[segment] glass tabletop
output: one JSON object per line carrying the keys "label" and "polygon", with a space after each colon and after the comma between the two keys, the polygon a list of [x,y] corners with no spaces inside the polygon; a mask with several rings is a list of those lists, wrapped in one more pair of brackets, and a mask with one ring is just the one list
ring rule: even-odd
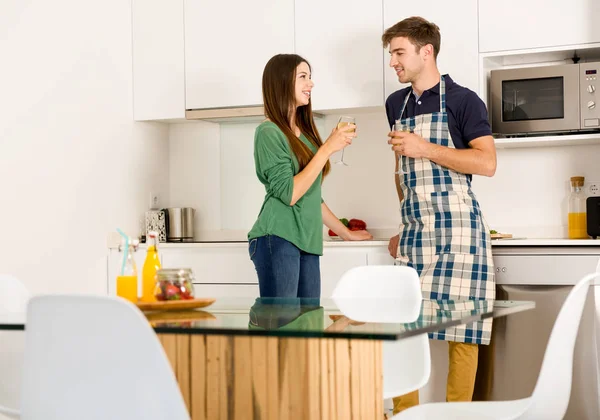
{"label": "glass tabletop", "polygon": [[[157,333],[182,334],[208,334],[244,336],[313,337],[357,339],[397,340],[424,333],[438,332],[455,326],[477,322],[491,322],[491,318],[503,317],[535,308],[535,303],[530,301],[474,300],[423,300],[419,302],[411,302],[395,299],[337,299],[261,298],[230,298],[218,298],[214,304],[200,310],[157,312],[146,312],[145,316]],[[0,330],[24,330],[26,325],[24,313],[0,314]]]}

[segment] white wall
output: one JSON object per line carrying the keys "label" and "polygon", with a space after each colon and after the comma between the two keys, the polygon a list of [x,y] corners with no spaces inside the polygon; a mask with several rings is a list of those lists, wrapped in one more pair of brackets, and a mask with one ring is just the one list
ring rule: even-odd
{"label": "white wall", "polygon": [[219,141],[220,135],[220,128],[218,124],[200,121],[191,123],[171,124],[169,134],[169,161],[170,199],[164,207],[191,207],[196,209],[195,218],[195,232],[210,229],[220,229],[221,224],[220,201],[220,172],[219,167],[221,146]]}
{"label": "white wall", "polygon": [[[594,146],[544,147],[525,149],[498,149],[498,168],[494,178],[474,176],[473,189],[479,200],[490,228],[518,236],[537,237],[566,237],[566,215],[570,176],[584,175],[587,181],[600,181],[600,145]],[[386,230],[397,228],[399,221],[399,207],[393,179],[393,157],[387,141],[388,126],[384,111],[373,113],[355,114],[359,135],[346,150],[344,159],[350,166],[332,164],[332,172],[324,183],[323,197],[336,216],[364,219],[370,228]],[[246,231],[252,226],[263,199],[264,189],[255,177],[252,151],[254,130],[258,123],[222,124],[220,135],[193,139],[177,130],[171,130],[171,145],[185,140],[195,142],[198,156],[208,154],[211,160],[204,158],[199,165],[203,166],[204,176],[220,178],[221,186],[218,192],[201,187],[191,179],[178,186],[179,194],[193,196],[199,207],[209,207],[213,224],[203,223],[202,228],[207,230],[230,229]],[[325,139],[337,121],[338,116],[327,116],[320,132]],[[171,179],[178,179],[178,169],[171,166]],[[185,124],[189,132],[198,123]],[[334,155],[331,162],[339,161],[339,156]],[[214,150],[220,146],[220,153]]]}
{"label": "white wall", "polygon": [[168,201],[168,173],[162,164],[168,151],[168,126],[155,123],[134,123],[132,119],[131,14],[130,1],[110,0],[99,2],[28,0],[3,1],[0,16],[0,170],[0,214],[2,238],[0,242],[0,272],[11,273],[21,278],[32,292],[106,292],[107,234],[119,227],[133,235],[138,235],[141,218],[148,205],[151,190],[158,192]]}

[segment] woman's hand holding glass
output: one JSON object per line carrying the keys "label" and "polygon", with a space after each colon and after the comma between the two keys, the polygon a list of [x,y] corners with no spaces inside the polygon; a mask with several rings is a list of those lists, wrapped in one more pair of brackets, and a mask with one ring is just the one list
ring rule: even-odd
{"label": "woman's hand holding glass", "polygon": [[339,125],[333,129],[330,135],[327,139],[324,145],[329,149],[329,153],[330,155],[344,149],[346,147],[352,143],[352,139],[356,137],[356,126],[353,122],[342,126]]}

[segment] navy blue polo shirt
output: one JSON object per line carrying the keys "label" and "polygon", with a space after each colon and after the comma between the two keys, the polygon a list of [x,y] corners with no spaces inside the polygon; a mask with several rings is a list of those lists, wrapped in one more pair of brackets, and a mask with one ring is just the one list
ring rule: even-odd
{"label": "navy blue polo shirt", "polygon": [[[449,75],[444,75],[446,90],[446,108],[448,115],[448,121],[449,129],[455,148],[460,149],[467,148],[470,141],[476,138],[492,134],[486,106],[476,93],[454,82]],[[415,95],[411,93],[407,105],[401,118],[408,118],[423,114],[427,114],[440,111],[439,83],[430,89],[424,91],[417,102]],[[386,102],[386,111],[389,124],[392,129],[396,119],[400,118],[400,112],[407,94],[412,91],[410,86],[390,94]]]}

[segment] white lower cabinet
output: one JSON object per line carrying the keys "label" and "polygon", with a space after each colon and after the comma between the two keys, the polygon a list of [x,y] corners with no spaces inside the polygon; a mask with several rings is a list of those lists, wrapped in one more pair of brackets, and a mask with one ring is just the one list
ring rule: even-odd
{"label": "white lower cabinet", "polygon": [[[259,297],[258,280],[255,268],[249,257],[247,243],[240,244],[188,245],[167,245],[158,249],[163,268],[191,268],[195,276],[195,291],[198,296],[225,297]],[[393,264],[393,259],[388,255],[387,246],[344,246],[325,246],[323,255],[320,260],[321,276],[321,297],[330,298],[337,282],[345,272],[355,267],[366,265],[374,265]],[[108,288],[109,294],[116,295],[116,276],[120,267],[123,254],[112,248],[109,253]],[[136,259],[141,284],[141,273],[146,254],[145,247],[136,253]]]}
{"label": "white lower cabinet", "polygon": [[256,271],[252,262],[249,257],[247,244],[240,244],[240,246],[220,246],[216,244],[213,246],[170,248],[162,250],[164,268],[191,268],[194,274],[196,283],[223,284],[248,284],[257,283]]}
{"label": "white lower cabinet", "polygon": [[196,297],[227,298],[235,297],[246,298],[254,298],[259,297],[259,288],[258,283],[254,284],[216,284],[194,283],[194,291]]}
{"label": "white lower cabinet", "polygon": [[372,247],[367,250],[367,265],[393,265],[395,260],[389,253],[387,246],[380,246],[376,247]]}
{"label": "white lower cabinet", "polygon": [[321,259],[321,297],[326,298],[330,298],[337,282],[345,272],[354,267],[367,265],[367,249],[362,247],[357,248],[345,247],[325,247],[323,256]]}

